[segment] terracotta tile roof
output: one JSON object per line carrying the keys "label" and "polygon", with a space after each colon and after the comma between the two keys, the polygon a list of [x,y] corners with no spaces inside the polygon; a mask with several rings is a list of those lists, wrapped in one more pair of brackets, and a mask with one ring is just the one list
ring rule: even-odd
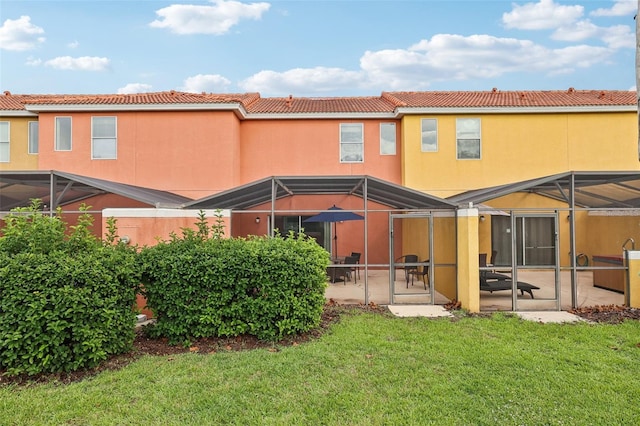
{"label": "terracotta tile roof", "polygon": [[312,113],[392,113],[396,106],[381,97],[342,97],[310,98],[289,96],[282,98],[258,98],[246,111],[251,114],[289,114]]}
{"label": "terracotta tile roof", "polygon": [[22,109],[24,104],[43,105],[141,105],[164,104],[194,104],[239,103],[246,107],[261,96],[257,93],[233,94],[212,94],[204,93],[200,94],[174,91],[128,94],[60,95],[14,95],[7,92],[0,96],[0,109],[9,109],[8,107]]}
{"label": "terracotta tile roof", "polygon": [[386,92],[382,94],[401,107],[433,107],[437,108],[458,107],[566,107],[593,106],[614,106],[637,105],[637,93],[632,91],[576,90],[572,88],[566,91],[500,91],[495,89],[491,91],[427,92]]}
{"label": "terracotta tile roof", "polygon": [[6,91],[2,94],[0,94],[0,110],[24,111],[24,104],[31,100],[37,99],[41,96],[37,95],[12,95],[10,92]]}
{"label": "terracotta tile roof", "polygon": [[383,92],[379,97],[338,97],[316,98],[295,97],[261,98],[259,93],[229,94],[193,93],[172,91],[132,94],[60,95],[13,95],[7,91],[0,95],[0,110],[11,111],[23,110],[25,105],[158,105],[239,103],[250,114],[304,114],[393,113],[396,108],[440,108],[543,107],[637,106],[636,91],[569,90],[565,91],[500,91],[495,89],[491,91],[463,91]]}

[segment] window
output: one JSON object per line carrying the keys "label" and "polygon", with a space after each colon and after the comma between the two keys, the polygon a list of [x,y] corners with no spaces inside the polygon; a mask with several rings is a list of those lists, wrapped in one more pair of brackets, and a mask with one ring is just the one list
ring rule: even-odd
{"label": "window", "polygon": [[437,152],[438,150],[437,119],[421,119],[421,152]]}
{"label": "window", "polygon": [[380,155],[396,155],[396,127],[395,123],[380,123]]}
{"label": "window", "polygon": [[340,162],[353,163],[363,162],[363,149],[364,145],[363,128],[363,124],[359,123],[342,123],[340,126]]}
{"label": "window", "polygon": [[28,124],[28,154],[38,154],[39,150],[39,123],[36,121],[30,121]]}
{"label": "window", "polygon": [[480,119],[476,118],[460,118],[456,120],[457,159],[481,159],[481,130]]}
{"label": "window", "polygon": [[92,117],[92,159],[116,159],[117,157],[116,117],[98,116],[100,117]]}
{"label": "window", "polygon": [[70,151],[72,146],[71,129],[71,117],[55,117],[55,151]]}
{"label": "window", "polygon": [[9,137],[10,131],[10,122],[0,122],[0,162],[10,162],[10,141]]}

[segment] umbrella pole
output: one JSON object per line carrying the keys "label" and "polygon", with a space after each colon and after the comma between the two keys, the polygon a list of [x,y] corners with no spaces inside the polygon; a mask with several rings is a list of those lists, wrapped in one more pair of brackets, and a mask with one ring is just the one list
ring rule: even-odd
{"label": "umbrella pole", "polygon": [[334,258],[336,258],[338,257],[337,252],[338,254],[337,239],[338,239],[337,234],[337,224],[338,223],[334,222]]}

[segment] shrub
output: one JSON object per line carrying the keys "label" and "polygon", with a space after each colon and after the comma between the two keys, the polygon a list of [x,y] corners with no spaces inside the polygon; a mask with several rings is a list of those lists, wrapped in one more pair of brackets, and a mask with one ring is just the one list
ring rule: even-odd
{"label": "shrub", "polygon": [[278,236],[222,239],[216,231],[211,238],[208,231],[199,226],[199,231],[184,231],[182,237],[175,236],[152,247],[145,247],[140,254],[142,269],[143,292],[147,299],[147,305],[154,313],[156,323],[149,332],[154,336],[167,337],[171,343],[189,344],[192,338],[249,334],[264,340],[276,340],[285,336],[307,331],[319,325],[325,300],[326,268],[329,263],[329,254],[313,240],[302,234],[285,238]]}
{"label": "shrub", "polygon": [[[132,309],[139,281],[136,269],[136,250],[123,244],[110,245],[103,242],[89,232],[93,217],[87,214],[81,215],[77,225],[70,228],[69,234],[65,235],[66,225],[59,215],[48,217],[39,212],[39,204],[35,201],[30,208],[18,209],[5,218],[4,236],[0,238],[0,367],[10,375],[66,372],[97,365],[111,355],[131,350],[134,337],[135,314]],[[115,222],[110,220],[110,233],[114,232]]]}

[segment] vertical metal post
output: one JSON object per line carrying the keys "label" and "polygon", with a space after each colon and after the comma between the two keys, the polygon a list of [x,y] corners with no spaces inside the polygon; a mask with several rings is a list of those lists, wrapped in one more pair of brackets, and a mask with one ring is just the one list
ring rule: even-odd
{"label": "vertical metal post", "polygon": [[365,177],[363,187],[364,214],[364,276],[365,305],[369,305],[369,298],[368,275],[368,179]]}
{"label": "vertical metal post", "polygon": [[271,225],[269,230],[268,228],[268,234],[272,237],[274,236],[275,214],[276,191],[276,182],[274,178],[272,176],[271,183],[272,181],[271,190]]}
{"label": "vertical metal post", "polygon": [[389,296],[390,304],[394,304],[394,291],[393,291],[395,283],[395,263],[393,251],[394,245],[394,238],[393,219],[394,217],[392,213],[388,213],[389,221],[389,264],[390,262],[389,271]]}
{"label": "vertical metal post", "polygon": [[570,224],[569,222],[570,240],[570,248],[571,280],[571,305],[574,309],[578,307],[578,285],[576,263],[576,258],[577,254],[576,249],[575,220],[575,176],[572,172],[570,179],[569,208],[570,206],[569,214]]}
{"label": "vertical metal post", "polygon": [[56,209],[57,207],[55,205],[57,200],[56,199],[56,193],[55,189],[57,185],[57,179],[53,171],[51,172],[50,173],[50,188],[49,201],[50,199],[49,206],[49,216],[53,218],[53,213]]}
{"label": "vertical metal post", "polygon": [[[511,256],[512,278],[512,310],[517,310],[517,283],[518,279],[517,274],[517,235],[520,230],[517,230],[517,219],[515,214],[511,211],[511,240],[512,238],[511,249],[512,254]],[[523,237],[523,245],[524,243],[524,235]]]}
{"label": "vertical metal post", "polygon": [[[433,306],[435,304],[434,283],[435,264],[433,248],[434,246],[434,237],[433,233],[434,229],[433,216],[433,212],[430,213],[428,217],[429,231],[429,261],[430,273],[428,274],[430,293],[430,302]],[[423,268],[428,267],[423,265]]]}

